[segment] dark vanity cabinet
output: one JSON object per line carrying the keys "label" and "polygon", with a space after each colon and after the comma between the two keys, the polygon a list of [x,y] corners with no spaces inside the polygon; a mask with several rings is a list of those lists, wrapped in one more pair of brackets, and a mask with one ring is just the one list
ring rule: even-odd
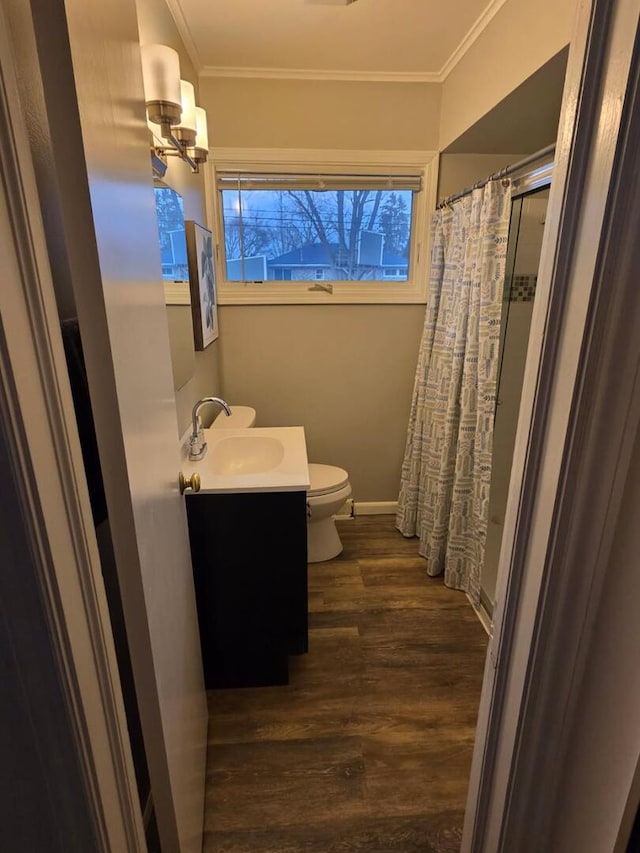
{"label": "dark vanity cabinet", "polygon": [[272,492],[231,494],[191,494],[186,501],[206,688],[276,685],[288,683],[288,655],[307,652],[307,571],[306,492]]}

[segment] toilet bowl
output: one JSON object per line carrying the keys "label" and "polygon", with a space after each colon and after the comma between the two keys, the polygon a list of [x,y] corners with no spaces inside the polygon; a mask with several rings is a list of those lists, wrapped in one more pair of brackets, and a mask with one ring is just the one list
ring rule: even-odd
{"label": "toilet bowl", "polygon": [[312,563],[329,560],[340,554],[343,549],[333,517],[351,495],[352,491],[347,472],[339,467],[309,462],[310,487],[307,493],[307,539],[308,561]]}
{"label": "toilet bowl", "polygon": [[[333,517],[351,495],[352,490],[347,473],[344,469],[334,466],[309,462],[310,487],[307,493],[307,540],[308,562],[315,563],[332,559],[341,553],[343,549]],[[220,413],[212,423],[211,428],[216,429],[254,427],[256,419],[256,411],[252,407],[231,405],[231,416]]]}

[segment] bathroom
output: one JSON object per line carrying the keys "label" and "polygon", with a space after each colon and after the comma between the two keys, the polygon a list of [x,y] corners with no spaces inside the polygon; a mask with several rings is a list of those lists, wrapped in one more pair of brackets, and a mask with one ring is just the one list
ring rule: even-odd
{"label": "bathroom", "polygon": [[[219,339],[193,357],[192,377],[175,392],[181,435],[189,424],[193,402],[208,394],[219,394],[229,401],[255,407],[260,426],[304,424],[310,459],[340,465],[349,471],[355,501],[391,513],[398,496],[398,475],[403,455],[418,346],[424,322],[424,302],[337,304],[334,296],[313,294],[313,304],[243,304],[219,294]],[[564,24],[560,19],[546,36],[545,60],[532,59],[498,92],[487,93],[487,104],[466,108],[470,115],[455,116],[439,83],[344,82],[203,75],[199,83],[199,101],[209,116],[210,144],[223,152],[249,148],[252,155],[265,157],[286,150],[334,153],[343,150],[373,160],[386,152],[425,152],[431,157],[440,150],[438,186],[432,194],[439,200],[555,141],[573,3],[566,3]],[[194,79],[193,65],[164,3],[141,0],[137,3],[142,42],[161,42],[179,50],[184,77]],[[185,219],[208,223],[203,175],[191,175],[187,166],[170,160],[166,181],[183,196]],[[374,98],[386,120],[380,122],[378,112],[359,110],[359,99]],[[309,96],[318,99],[318,106],[304,123],[297,119]],[[450,111],[458,124],[441,126]]]}
{"label": "bathroom", "polygon": [[[203,351],[193,352],[189,305],[168,304],[179,434],[189,427],[193,402],[211,393],[256,409],[259,426],[304,425],[309,458],[347,469],[358,514],[395,513],[417,352],[424,323],[423,297],[381,304],[378,297],[358,299],[357,305],[335,294],[306,291],[290,300],[226,295],[218,284],[219,338]],[[566,3],[566,26],[559,21],[547,33],[546,61],[520,70],[522,82],[510,81],[503,94],[491,93],[486,105],[463,117],[452,115],[459,125],[442,126],[453,109],[441,84],[279,79],[262,79],[258,73],[240,77],[205,70],[200,77],[198,99],[210,117],[210,144],[221,151],[213,155],[219,163],[233,156],[247,158],[244,152],[264,163],[270,157],[323,157],[328,163],[337,150],[347,149],[356,163],[384,162],[412,151],[417,164],[425,157],[438,166],[437,186],[424,188],[430,205],[551,144],[556,136],[568,50],[566,41],[573,3]],[[164,43],[178,50],[184,77],[196,79],[192,61],[164,1],[141,0],[137,3],[141,43]],[[183,196],[185,218],[208,224],[215,202],[214,191],[206,191],[203,175],[192,175],[186,165],[170,159],[165,182]],[[366,90],[388,118],[382,123],[376,114],[358,110],[358,100]],[[309,96],[320,102],[306,123],[296,119]],[[519,396],[511,402],[509,436],[514,439]],[[525,339],[514,356],[522,370],[526,353]],[[506,502],[509,451],[506,472],[500,480]],[[202,413],[206,424],[218,413],[211,409]],[[543,228],[539,228],[535,237],[539,257]],[[493,602],[487,601],[483,612],[490,618]],[[536,273],[535,260],[529,258],[530,273]]]}
{"label": "bathroom", "polygon": [[[82,322],[106,323],[122,347],[114,346],[117,381],[125,384],[128,368],[134,384],[121,399],[126,465],[137,475],[140,489],[131,509],[115,506],[112,521],[121,548],[132,546],[127,556],[140,562],[144,582],[123,592],[132,602],[145,600],[151,633],[169,656],[179,635],[162,631],[165,603],[153,599],[152,566],[164,544],[162,519],[144,508],[145,489],[177,479],[171,444],[188,429],[194,401],[212,394],[256,409],[261,426],[304,425],[310,460],[342,466],[349,472],[356,520],[342,522],[347,541],[349,525],[394,517],[418,347],[424,319],[424,298],[396,302],[367,299],[356,302],[329,293],[313,294],[312,304],[241,304],[220,287],[218,295],[219,337],[202,352],[169,351],[169,341],[139,340],[131,350],[133,337],[115,287],[104,289],[110,301],[104,318],[92,309],[90,293],[96,286],[95,271],[86,278],[86,294],[72,282],[58,281],[58,309],[77,308]],[[197,101],[207,109],[211,147],[222,160],[242,148],[258,161],[267,150],[312,151],[319,162],[349,155],[384,163],[395,154],[428,154],[439,171],[438,183],[424,183],[433,203],[554,142],[575,4],[552,4],[529,13],[525,4],[510,0],[494,10],[445,79],[377,75],[338,80],[330,73],[311,80],[302,75],[259,75],[253,62],[244,59],[245,74],[220,71],[228,62],[217,56],[198,76],[189,51],[173,18],[177,5],[159,0],[139,0],[134,11],[122,1],[127,26],[137,25],[141,42],[168,44],[179,52],[183,76],[198,83]],[[186,165],[171,160],[165,179],[183,198],[185,218],[210,226],[214,192],[205,190],[208,168],[193,176]],[[149,283],[157,266],[157,245],[148,208],[137,224],[135,208],[111,225],[133,250],[135,243],[123,232],[139,227],[140,256],[130,262],[132,279]],[[94,415],[107,453],[120,460],[124,452],[107,433],[114,393],[108,382],[99,392]],[[110,128],[89,150],[88,172],[131,147]],[[118,260],[109,256],[108,245],[112,235],[107,227],[97,245],[103,279],[121,280]],[[141,411],[151,414],[154,465],[145,467],[138,443]],[[167,741],[171,741],[170,712],[155,717],[151,702],[140,710],[143,726],[160,725]],[[108,355],[103,341],[86,341],[88,374],[98,376],[100,359]],[[508,37],[517,15],[536,50],[524,51]],[[77,40],[82,31],[78,9],[69,16],[75,63],[83,64]],[[174,399],[166,383],[171,370],[170,355],[182,362]],[[499,75],[479,73],[495,62],[493,46],[498,39],[504,48]],[[109,209],[97,180],[92,187],[92,201],[103,216]],[[69,267],[77,277],[84,261],[69,243]],[[168,311],[183,315],[175,324],[184,344],[184,306],[169,305]],[[156,300],[149,309],[158,330],[165,323]],[[117,472],[105,471],[107,493],[114,493]],[[158,787],[156,805],[171,801],[171,792]],[[177,653],[183,655],[194,642],[193,626],[186,626],[189,641]],[[170,818],[160,814],[162,833],[173,833]],[[473,99],[467,95],[471,79],[482,81]],[[141,157],[131,154],[130,167],[140,174]],[[202,704],[191,710],[202,731]],[[148,526],[137,556],[132,544]],[[460,595],[471,619],[481,628],[477,615]],[[135,679],[139,679],[141,657],[132,661]],[[52,137],[65,130],[51,118]],[[181,601],[179,581],[172,589],[175,602]],[[69,211],[61,204],[62,222],[67,227]],[[37,178],[45,188],[50,177],[42,171]],[[62,158],[55,168],[72,169]],[[117,317],[122,323],[119,333],[112,327]],[[141,371],[131,370],[132,354]],[[362,104],[376,104],[376,110],[362,109]],[[90,86],[80,96],[90,98]],[[483,608],[490,616],[491,600]]]}
{"label": "bathroom", "polygon": [[[207,395],[219,395],[229,403],[254,407],[260,427],[304,425],[309,460],[339,466],[348,471],[354,506],[342,509],[373,525],[392,527],[419,344],[424,322],[424,302],[376,304],[375,298],[354,305],[334,294],[306,291],[290,304],[249,304],[218,287],[219,337],[203,351],[192,353],[184,336],[172,335],[174,368],[187,349],[192,368],[179,378],[176,393],[180,436],[190,427],[193,402]],[[346,148],[354,160],[384,162],[386,152],[417,152],[440,167],[437,188],[425,180],[425,192],[434,195],[431,204],[548,145],[555,140],[567,57],[566,36],[558,23],[545,61],[523,72],[522,81],[485,108],[443,130],[447,93],[440,84],[356,81],[239,78],[207,72],[199,77],[198,101],[208,112],[213,161],[227,165],[233,157],[256,158],[258,166],[274,155],[297,162],[305,155],[327,161]],[[216,204],[215,194],[182,164],[171,160],[164,182],[183,195],[185,218],[212,226],[208,214]],[[140,0],[138,10],[142,43],[164,43],[178,50],[186,78],[193,66],[163,3]],[[241,720],[247,714],[258,715],[261,701],[269,708],[274,700],[266,696],[243,708],[241,696],[237,708],[230,700],[220,700],[227,712],[221,728],[233,730],[229,717],[232,705]],[[170,328],[181,322],[189,335],[190,306],[168,305]],[[208,825],[234,826],[226,810],[211,812]],[[358,595],[354,579],[333,570],[334,582]],[[319,105],[304,123],[297,118],[310,97]],[[485,601],[479,613],[486,626],[490,623],[493,601]],[[215,416],[224,425],[225,417],[213,407],[202,412],[206,424]],[[310,599],[318,599],[318,578],[310,570]],[[379,105],[375,113],[358,109],[362,97]],[[523,365],[527,339],[521,336],[517,359]],[[260,821],[258,809],[246,819],[248,827]],[[253,795],[258,801],[265,793],[256,785]],[[215,807],[215,794],[209,794],[209,810]],[[517,418],[518,397],[510,402]],[[228,795],[241,790],[238,779]],[[224,767],[219,766],[216,777],[224,778]],[[313,298],[314,304],[298,304]]]}

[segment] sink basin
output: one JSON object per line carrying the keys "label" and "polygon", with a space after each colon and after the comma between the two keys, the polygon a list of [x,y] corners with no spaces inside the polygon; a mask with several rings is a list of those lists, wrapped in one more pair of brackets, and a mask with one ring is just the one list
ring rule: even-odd
{"label": "sink basin", "polygon": [[224,475],[236,475],[257,474],[273,470],[280,465],[284,457],[284,447],[281,440],[273,437],[257,436],[236,436],[224,438],[217,443],[211,454],[211,470],[213,474]]}
{"label": "sink basin", "polygon": [[186,431],[181,440],[181,469],[185,477],[197,472],[201,480],[200,494],[287,491],[306,491],[309,487],[309,474],[304,429],[299,427],[237,428],[223,429],[204,429],[207,451],[202,460],[189,460],[188,455],[190,430]]}

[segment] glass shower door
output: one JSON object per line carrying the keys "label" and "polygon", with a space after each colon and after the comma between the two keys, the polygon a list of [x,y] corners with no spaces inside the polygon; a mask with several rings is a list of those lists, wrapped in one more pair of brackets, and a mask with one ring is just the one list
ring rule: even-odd
{"label": "glass shower door", "polygon": [[515,198],[512,204],[501,327],[501,336],[496,410],[494,428],[492,469],[488,528],[481,582],[481,603],[490,616],[493,611],[499,558],[524,373],[549,191],[546,187],[528,195]]}

